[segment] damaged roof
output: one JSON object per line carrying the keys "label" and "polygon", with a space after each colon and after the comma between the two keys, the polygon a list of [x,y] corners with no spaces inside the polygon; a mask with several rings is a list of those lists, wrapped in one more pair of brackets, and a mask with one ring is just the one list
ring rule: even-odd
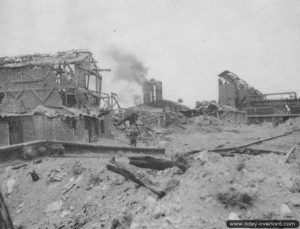
{"label": "damaged roof", "polygon": [[0,118],[13,117],[27,116],[40,115],[44,115],[51,118],[57,117],[70,118],[76,118],[84,116],[87,117],[98,118],[99,116],[96,112],[92,112],[92,111],[88,113],[82,110],[74,108],[69,108],[64,106],[60,107],[47,107],[42,105],[38,105],[36,108],[28,112],[20,114],[18,113],[1,113],[0,111]]}
{"label": "damaged roof", "polygon": [[235,74],[227,70],[226,70],[224,71],[218,75],[222,80],[225,80],[225,82],[234,83],[238,83],[236,84],[240,87],[244,87],[252,90],[256,92],[254,93],[261,94],[263,93],[261,92],[250,85],[245,81],[240,78]]}
{"label": "damaged roof", "polygon": [[49,65],[49,64],[53,65],[60,64],[68,64],[82,61],[84,60],[91,55],[91,52],[87,50],[69,50],[71,51],[66,51],[60,52],[53,54],[38,54],[28,55],[18,56],[4,57],[0,57],[0,68],[14,68],[26,66],[45,65]]}

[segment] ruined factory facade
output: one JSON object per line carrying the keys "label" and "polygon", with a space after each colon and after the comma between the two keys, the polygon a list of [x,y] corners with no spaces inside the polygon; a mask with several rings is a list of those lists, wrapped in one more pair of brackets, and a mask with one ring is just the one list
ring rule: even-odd
{"label": "ruined factory facade", "polygon": [[182,105],[175,102],[163,99],[162,84],[162,82],[154,79],[150,79],[152,80],[145,81],[143,85],[143,97],[144,103],[145,105],[149,105],[155,107],[163,108],[166,111],[174,112],[178,112],[189,109],[188,107]]}
{"label": "ruined factory facade", "polygon": [[154,79],[152,79],[143,83],[143,94],[144,104],[149,105],[162,101],[162,82]]}
{"label": "ruined factory facade", "polygon": [[99,101],[101,90],[102,77],[99,73],[99,69],[90,52],[86,51],[71,51],[67,52],[61,52],[54,55],[44,55],[40,54],[14,57],[6,57],[0,58],[0,112],[23,112],[34,108],[40,104],[47,106],[62,106],[84,108],[91,106],[99,105]]}
{"label": "ruined factory facade", "polygon": [[270,120],[274,120],[274,118],[278,118],[287,119],[291,117],[295,117],[300,116],[300,100],[295,92],[284,92],[265,94],[251,86],[248,83],[241,79],[235,74],[227,70],[218,75],[219,77],[219,105],[228,105],[236,108],[240,110],[246,111],[248,119],[257,121]]}
{"label": "ruined factory facade", "polygon": [[232,107],[236,107],[239,108],[246,104],[251,96],[261,96],[262,94],[261,92],[248,84],[248,83],[241,79],[235,74],[227,70],[218,75],[219,77],[219,104],[222,105],[228,105]]}
{"label": "ruined factory facade", "polygon": [[[6,57],[0,58],[0,135],[1,139],[0,145],[5,145],[43,139],[88,142],[95,142],[98,137],[106,137],[110,136],[109,123],[109,114],[104,115],[100,115],[99,110],[101,98],[101,91],[102,77],[99,73],[100,69],[93,58],[92,54],[88,51],[80,50],[71,50],[73,51],[61,52],[53,55],[45,54],[40,54],[12,57]],[[38,106],[44,107],[44,112],[36,112]]]}
{"label": "ruined factory facade", "polygon": [[41,114],[37,115],[27,114],[19,114],[21,115],[1,116],[0,121],[0,146],[9,145],[38,140],[53,140],[75,142],[86,142],[84,143],[96,142],[101,137],[110,137],[110,128],[106,119],[100,120],[97,118],[89,116],[76,117],[68,116],[61,116],[51,117]]}

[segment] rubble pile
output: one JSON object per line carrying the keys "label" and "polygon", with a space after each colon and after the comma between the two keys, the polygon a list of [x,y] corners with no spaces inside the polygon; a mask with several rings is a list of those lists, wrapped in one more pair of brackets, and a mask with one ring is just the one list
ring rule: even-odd
{"label": "rubble pile", "polygon": [[[161,200],[156,202],[153,207],[146,198],[144,205],[146,206],[144,210],[134,217],[131,228],[199,228],[216,228],[220,229],[225,227],[227,219],[299,219],[300,215],[299,200],[300,194],[287,189],[291,184],[295,184],[296,180],[290,178],[295,176],[300,173],[294,170],[297,165],[285,165],[279,161],[283,158],[277,155],[272,154],[263,156],[251,157],[244,156],[246,167],[239,171],[237,169],[239,162],[237,158],[216,156],[212,157],[207,157],[204,161],[200,160],[196,161],[192,167],[185,173],[180,181],[180,185],[171,193]],[[288,176],[283,176],[286,172]]]}
{"label": "rubble pile", "polygon": [[203,101],[201,102],[196,102],[196,107],[195,109],[202,112],[202,114],[213,115],[217,115],[217,111],[218,112],[223,109],[221,107],[217,102],[213,101]]}
{"label": "rubble pile", "polygon": [[184,129],[181,125],[187,123],[187,118],[183,114],[176,112],[165,112],[159,108],[155,108],[144,105],[136,107],[127,109],[120,112],[116,112],[113,116],[114,124],[118,129],[124,131],[128,134],[131,125],[137,125],[140,133],[139,138],[143,140],[144,139],[150,139],[157,140],[163,137],[164,134],[168,132],[167,128],[173,126],[178,126]]}
{"label": "rubble pile", "polygon": [[200,102],[196,102],[196,107],[193,109],[186,110],[180,112],[183,114],[187,117],[191,118],[197,116],[203,116],[201,115],[215,117],[221,120],[233,123],[246,123],[246,113],[228,105],[221,105],[214,101],[204,101]]}
{"label": "rubble pile", "polygon": [[[37,164],[29,161],[26,166],[14,170],[11,165],[5,169],[1,175],[1,190],[5,194],[7,203],[10,207],[10,211],[15,225],[24,228],[109,228],[113,225],[123,224],[121,218],[124,213],[128,213],[134,215],[139,211],[145,196],[153,196],[154,200],[158,197],[146,188],[126,179],[120,175],[107,170],[105,166],[110,163],[107,158],[78,160],[70,158],[61,159],[59,160],[48,158]],[[178,168],[168,168],[162,171],[154,170],[141,169],[135,168],[160,184],[160,185],[165,192],[170,192],[178,185],[178,181],[174,183],[174,178],[179,177]],[[39,181],[33,182],[26,171],[36,170],[40,177]],[[120,163],[128,163],[128,159],[124,158],[117,158]]]}
{"label": "rubble pile", "polygon": [[213,116],[203,115],[199,116],[198,116],[191,118],[190,117],[189,123],[196,131],[200,131],[208,133],[216,132],[220,132],[223,131],[223,126],[226,125],[225,122]]}
{"label": "rubble pile", "polygon": [[[231,155],[212,152],[209,150],[235,146],[281,134],[288,131],[300,128],[300,119],[291,120],[276,127],[269,125],[232,125],[213,116],[203,115],[191,118],[184,126],[185,131],[175,131],[168,127],[170,142],[166,148],[166,155],[156,158],[119,154],[100,157],[89,152],[82,154],[80,160],[64,154],[64,158],[46,157],[40,159],[23,161],[21,165],[2,167],[0,171],[1,190],[9,207],[14,224],[20,228],[44,229],[71,228],[81,229],[100,228],[150,229],[199,228],[209,228],[224,229],[228,219],[300,219],[300,182],[299,131],[262,143],[259,147],[276,149],[287,152],[293,147],[296,147],[288,161],[285,154],[266,153],[253,155],[236,153]],[[223,131],[208,132],[198,129],[191,130],[192,126],[213,128],[220,127]],[[34,170],[40,179],[34,181],[30,174]],[[146,114],[139,113],[139,121]],[[155,130],[154,125],[148,124]]]}

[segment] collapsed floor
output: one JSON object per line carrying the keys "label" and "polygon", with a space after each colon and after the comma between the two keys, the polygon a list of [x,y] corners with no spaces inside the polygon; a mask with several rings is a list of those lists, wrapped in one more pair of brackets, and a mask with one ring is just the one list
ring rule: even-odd
{"label": "collapsed floor", "polygon": [[[229,147],[274,136],[300,128],[300,119],[290,120],[275,127],[268,123],[257,125],[235,124],[227,122],[208,116],[199,116],[166,128],[158,128],[159,140],[153,140],[152,145],[162,146],[166,148],[167,157],[174,160],[185,154],[184,160],[188,163],[189,167],[184,174],[176,167],[159,171],[150,169],[135,168],[147,175],[161,187],[167,194],[159,199],[156,194],[124,177],[105,169],[111,158],[88,153],[82,154],[93,158],[44,158],[26,163],[26,166],[13,168],[13,166],[1,167],[1,187],[12,215],[15,224],[34,229],[43,228],[55,229],[60,228],[129,228],[134,229],[147,228],[225,228],[225,222],[229,219],[300,219],[300,161],[299,150],[295,151],[293,157],[286,163],[285,155],[271,153],[254,156],[245,154],[236,154],[232,157],[222,157],[219,153],[208,152],[209,149]],[[300,146],[300,132],[295,132],[286,136],[262,143],[256,147],[276,152],[287,152],[294,146]],[[128,141],[124,132],[116,129],[114,134],[115,140],[104,140],[100,143],[126,145]],[[40,176],[39,181],[33,182],[29,173],[34,169]],[[128,164],[127,155],[117,155],[114,160]],[[139,139],[138,146],[149,145],[149,141]]]}

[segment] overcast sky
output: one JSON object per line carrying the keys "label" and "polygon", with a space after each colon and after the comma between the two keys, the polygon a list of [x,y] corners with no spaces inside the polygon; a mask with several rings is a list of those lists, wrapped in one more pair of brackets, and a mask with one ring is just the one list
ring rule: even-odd
{"label": "overcast sky", "polygon": [[[101,68],[114,67],[112,60],[107,55],[108,48],[115,47],[137,56],[148,69],[148,78],[155,78],[163,81],[163,98],[174,100],[182,98],[185,104],[194,107],[196,100],[218,100],[217,75],[226,69],[234,72],[253,86],[264,92],[296,91],[300,95],[300,0],[259,0],[255,1],[247,0],[205,0],[201,1],[175,0],[108,0],[0,0],[0,56],[62,51],[66,50],[86,48],[92,51]],[[113,91],[120,92],[122,85],[115,83],[111,81],[113,72],[104,72],[104,91],[108,92]]]}

